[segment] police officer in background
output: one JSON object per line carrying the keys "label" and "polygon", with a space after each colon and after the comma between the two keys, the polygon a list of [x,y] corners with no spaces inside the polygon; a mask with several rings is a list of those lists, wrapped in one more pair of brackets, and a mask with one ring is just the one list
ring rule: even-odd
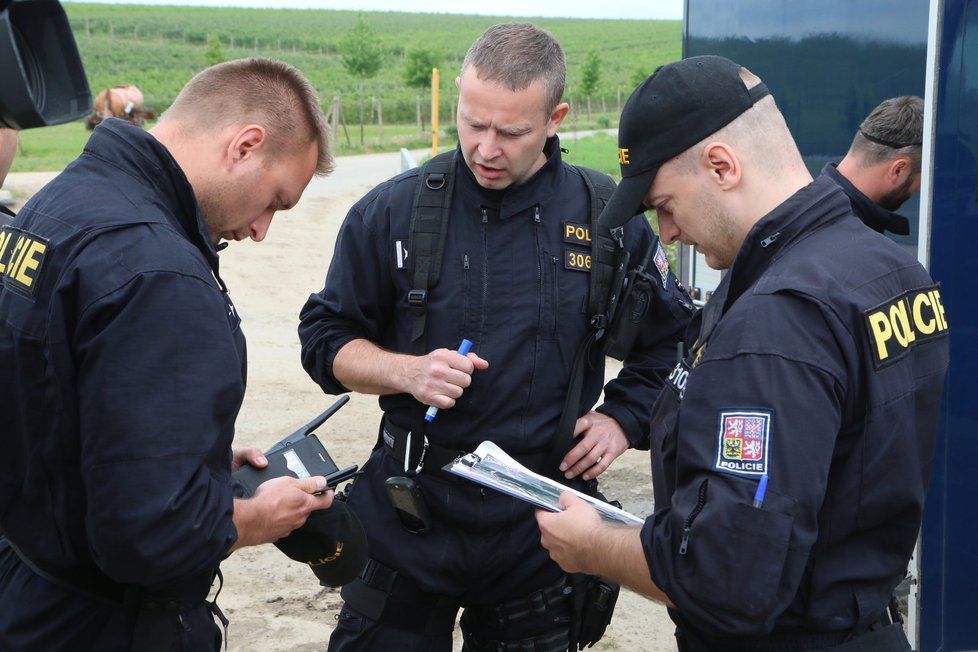
{"label": "police officer in background", "polygon": [[[588,230],[591,203],[581,171],[562,162],[557,131],[569,108],[562,100],[565,74],[564,54],[554,37],[530,24],[516,23],[492,26],[470,47],[457,80],[459,146],[451,167],[454,183],[440,282],[428,291],[422,354],[414,353],[408,295],[413,286],[404,259],[419,171],[410,171],[374,189],[352,208],[340,230],[324,290],[311,296],[300,316],[303,366],[328,394],[352,391],[379,394],[384,416],[382,436],[348,498],[367,531],[371,560],[359,579],[343,589],[344,604],[329,650],[450,650],[457,610],[464,607],[461,623],[466,650],[568,650],[570,609],[564,574],[541,548],[530,505],[446,474],[440,466],[489,439],[532,468],[573,480],[575,488],[598,476],[630,446],[646,447],[648,409],[675,360],[676,346],[692,307],[658,248],[658,296],[650,310],[654,317],[617,377],[606,385],[604,404],[591,411],[604,385],[604,358],[594,354],[583,379],[584,389],[570,419],[579,442],[547,470],[577,351],[589,332],[587,301],[590,275],[586,265],[571,265],[569,252],[589,253],[589,242],[573,234]],[[635,261],[655,243],[646,219],[640,215],[625,225],[624,240]],[[396,502],[410,518],[402,522],[384,489],[390,477]],[[429,425],[422,421],[427,405],[441,410]],[[463,337],[474,343],[465,357],[455,351]]]}
{"label": "police officer in background", "polygon": [[303,524],[311,511],[331,506],[324,478],[278,478],[262,484],[252,498],[243,499],[231,471],[242,463],[267,464],[257,449],[231,449],[235,421],[245,390],[245,344],[238,316],[217,270],[222,240],[263,239],[275,212],[295,205],[312,176],[332,169],[326,123],[314,87],[290,65],[263,59],[231,61],[205,70],[190,81],[150,132],[110,118],[95,129],[80,157],[25,204],[13,224],[0,232],[0,384],[4,470],[0,479],[0,583],[0,649],[9,652],[44,650],[218,650],[221,637],[206,599],[219,562],[237,548],[276,541]]}
{"label": "police officer in background", "polygon": [[565,493],[562,513],[537,513],[544,546],[565,570],[604,574],[669,606],[682,651],[909,650],[902,626],[887,615],[893,590],[904,575],[918,532],[930,469],[948,353],[948,325],[938,288],[915,258],[857,221],[843,192],[825,176],[813,181],[767,88],[749,72],[725,58],[704,55],[663,66],[637,88],[623,109],[618,143],[628,154],[622,181],[606,210],[628,215],[647,207],[657,211],[662,239],[694,245],[714,269],[729,269],[711,300],[689,327],[688,354],[673,372],[652,411],[652,459],[656,512],[639,528],[605,526],[590,506]]}
{"label": "police officer in background", "polygon": [[924,104],[919,96],[902,96],[885,100],[872,111],[860,125],[848,152],[840,163],[827,163],[821,174],[831,179],[840,186],[849,198],[854,212],[867,226],[880,233],[888,231],[898,235],[910,234],[909,219],[894,212],[920,188]]}

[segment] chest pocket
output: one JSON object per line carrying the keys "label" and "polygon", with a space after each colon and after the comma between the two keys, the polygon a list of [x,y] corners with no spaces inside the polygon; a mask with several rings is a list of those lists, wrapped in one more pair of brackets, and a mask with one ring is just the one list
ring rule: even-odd
{"label": "chest pocket", "polygon": [[544,249],[539,254],[538,264],[539,288],[538,336],[543,339],[550,340],[556,339],[560,301],[558,271],[559,260],[557,256]]}

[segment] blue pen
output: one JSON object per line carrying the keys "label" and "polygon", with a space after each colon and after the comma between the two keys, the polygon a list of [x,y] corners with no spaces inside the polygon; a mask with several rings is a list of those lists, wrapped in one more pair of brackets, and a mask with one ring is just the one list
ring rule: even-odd
{"label": "blue pen", "polygon": [[[457,352],[461,355],[465,356],[471,350],[472,342],[466,339],[463,339],[458,347]],[[424,419],[428,422],[432,422],[437,414],[438,412],[438,408],[434,406],[430,406],[426,412]]]}
{"label": "blue pen", "polygon": [[756,490],[752,504],[754,508],[761,508],[765,497],[768,480],[768,474],[762,475]]}

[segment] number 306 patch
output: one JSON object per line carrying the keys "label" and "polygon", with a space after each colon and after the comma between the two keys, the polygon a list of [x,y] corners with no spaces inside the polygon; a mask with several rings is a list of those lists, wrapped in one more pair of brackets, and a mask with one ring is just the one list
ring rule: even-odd
{"label": "number 306 patch", "polygon": [[586,252],[569,249],[564,249],[564,265],[565,269],[589,272],[591,268],[591,256],[590,252]]}

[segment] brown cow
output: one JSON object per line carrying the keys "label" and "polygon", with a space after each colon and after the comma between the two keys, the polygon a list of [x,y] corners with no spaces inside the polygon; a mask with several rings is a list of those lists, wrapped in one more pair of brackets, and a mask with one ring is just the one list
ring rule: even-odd
{"label": "brown cow", "polygon": [[102,90],[96,95],[93,106],[95,113],[86,122],[87,128],[92,129],[105,118],[115,117],[127,120],[139,126],[143,126],[146,119],[153,119],[154,113],[150,110],[142,109],[143,93],[131,83]]}

